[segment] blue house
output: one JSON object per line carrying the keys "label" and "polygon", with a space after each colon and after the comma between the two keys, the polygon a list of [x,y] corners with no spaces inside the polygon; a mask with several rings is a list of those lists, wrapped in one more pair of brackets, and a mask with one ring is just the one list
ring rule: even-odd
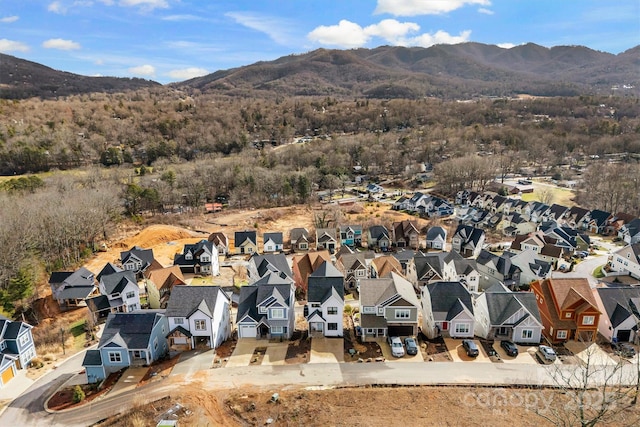
{"label": "blue house", "polygon": [[151,311],[146,312],[124,313],[113,313],[108,316],[102,336],[96,350],[87,350],[82,364],[85,369],[88,383],[95,383],[106,379],[110,374],[131,366],[140,366],[149,365],[168,353],[168,347],[166,336],[169,331],[167,318],[162,314]]}
{"label": "blue house", "polygon": [[344,226],[340,226],[340,233],[341,245],[353,247],[354,246],[361,246],[362,240],[362,225],[346,225]]}
{"label": "blue house", "polygon": [[36,355],[35,346],[31,332],[32,326],[24,322],[18,321],[12,321],[0,315],[0,388],[4,386],[17,374],[17,370],[27,367]]}

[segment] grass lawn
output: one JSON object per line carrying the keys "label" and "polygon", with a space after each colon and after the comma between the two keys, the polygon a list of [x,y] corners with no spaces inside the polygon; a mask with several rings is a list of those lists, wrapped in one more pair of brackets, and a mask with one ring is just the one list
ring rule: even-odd
{"label": "grass lawn", "polygon": [[190,285],[193,286],[208,286],[213,285],[213,279],[210,275],[205,277],[195,277],[191,280]]}
{"label": "grass lawn", "polygon": [[82,319],[75,322],[70,325],[69,330],[72,335],[74,339],[74,349],[83,349],[86,342],[86,335],[85,326],[86,320]]}
{"label": "grass lawn", "polygon": [[552,192],[553,196],[551,203],[555,203],[569,207],[576,205],[572,200],[575,196],[573,191],[565,188],[561,188],[549,186],[544,186],[533,184],[535,189],[533,193],[526,193],[522,194],[522,200],[527,202],[534,201],[538,201],[540,198],[540,191],[544,191],[549,190]]}
{"label": "grass lawn", "polygon": [[602,270],[603,266],[598,266],[592,273],[592,275],[596,278],[601,278],[605,277],[605,276]]}

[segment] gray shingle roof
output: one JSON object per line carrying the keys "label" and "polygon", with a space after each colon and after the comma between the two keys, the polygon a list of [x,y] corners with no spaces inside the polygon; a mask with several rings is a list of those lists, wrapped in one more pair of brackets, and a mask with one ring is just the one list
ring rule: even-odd
{"label": "gray shingle roof", "polygon": [[83,286],[81,287],[65,287],[58,295],[61,300],[76,299],[84,299],[88,297],[95,288],[94,286]]}
{"label": "gray shingle roof", "polygon": [[82,366],[102,366],[102,359],[100,350],[87,350],[84,357],[82,364]]}
{"label": "gray shingle roof", "polygon": [[281,299],[286,307],[290,307],[293,303],[290,298],[291,290],[291,283],[286,284],[266,284],[243,286],[240,291],[240,295],[239,299],[236,322],[238,322],[246,316],[250,317],[259,323],[262,320],[267,318],[267,313],[258,313],[258,306],[264,304],[269,307],[270,303],[265,302],[272,297],[274,302]]}
{"label": "gray shingle roof", "polygon": [[452,309],[454,307],[460,303],[462,304],[473,314],[473,307],[471,295],[465,286],[458,282],[436,282],[426,285],[430,296],[432,311],[435,312],[444,312],[449,313]]}
{"label": "gray shingle roof", "polygon": [[108,316],[98,348],[109,346],[108,343],[113,342],[120,346],[130,349],[144,349],[148,347],[151,334],[154,327],[162,318],[161,314],[154,312],[136,312],[132,313],[112,313]]}
{"label": "gray shingle roof", "polygon": [[434,226],[429,228],[427,232],[426,239],[428,241],[432,241],[440,237],[444,239],[446,238],[446,230],[443,228],[438,226]]}
{"label": "gray shingle roof", "polygon": [[268,233],[264,233],[263,237],[263,241],[267,243],[270,239],[271,240],[276,244],[283,244],[283,233],[281,232],[272,232]]}
{"label": "gray shingle roof", "polygon": [[243,231],[241,232],[239,231],[234,233],[234,245],[235,247],[239,247],[241,245],[248,239],[252,244],[256,245],[257,243],[256,231]]}
{"label": "gray shingle roof", "polygon": [[97,281],[100,281],[101,277],[115,273],[123,271],[121,268],[109,262],[109,263],[105,264],[105,265],[100,272],[96,277]]}
{"label": "gray shingle roof", "polygon": [[120,253],[120,259],[123,264],[127,262],[132,255],[143,261],[143,265],[141,269],[143,270],[154,261],[153,249],[144,249],[138,246],[135,246],[128,251],[124,251]]}
{"label": "gray shingle roof", "polygon": [[122,271],[107,275],[101,276],[101,283],[104,287],[107,295],[110,295],[118,293],[122,293],[126,286],[130,283],[137,286],[137,282],[133,271]]}
{"label": "gray shingle roof", "polygon": [[597,288],[597,290],[607,315],[611,322],[612,327],[616,327],[634,313],[640,320],[640,288],[636,287],[622,286],[613,286],[611,287]]}
{"label": "gray shingle roof", "polygon": [[344,300],[344,275],[329,262],[325,261],[308,277],[308,287],[307,298],[309,302],[324,302],[331,294],[331,288],[334,288],[340,297]]}
{"label": "gray shingle roof", "polygon": [[278,272],[283,273],[288,277],[292,278],[293,274],[285,255],[283,254],[253,254],[248,262],[253,262],[260,278],[269,272]]}
{"label": "gray shingle roof", "polygon": [[[541,320],[534,293],[529,292],[485,292],[489,314],[490,325],[502,325],[519,310],[523,307],[529,314],[524,316],[532,315],[539,323]],[[518,319],[514,324],[518,323],[523,319]]]}
{"label": "gray shingle roof", "polygon": [[221,293],[219,286],[178,286],[173,288],[167,306],[165,313],[166,317],[189,317],[195,310],[200,309],[208,315],[212,317],[216,304],[216,300]]}

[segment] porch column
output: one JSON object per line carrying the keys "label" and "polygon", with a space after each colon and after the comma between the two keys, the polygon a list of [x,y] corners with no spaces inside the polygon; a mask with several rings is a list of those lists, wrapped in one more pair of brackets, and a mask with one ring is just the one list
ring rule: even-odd
{"label": "porch column", "polygon": [[147,363],[145,364],[150,365],[151,363],[151,361],[149,357],[150,353],[150,351],[146,350],[145,351],[145,358]]}

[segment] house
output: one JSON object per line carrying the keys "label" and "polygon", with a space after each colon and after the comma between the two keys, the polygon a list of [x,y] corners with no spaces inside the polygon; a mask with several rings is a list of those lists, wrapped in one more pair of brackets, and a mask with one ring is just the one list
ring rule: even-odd
{"label": "house", "polygon": [[263,252],[266,253],[279,252],[283,250],[283,232],[272,232],[270,233],[263,233]]}
{"label": "house", "polygon": [[147,366],[169,353],[166,337],[168,330],[167,318],[162,314],[152,311],[147,312],[123,313],[111,313],[107,318],[103,332],[97,348],[86,352],[82,363],[88,383],[97,383],[107,378],[110,374],[132,366]]}
{"label": "house", "polygon": [[502,224],[503,226],[502,231],[504,235],[508,236],[512,236],[523,235],[528,234],[536,230],[536,224],[527,220],[523,215],[513,212],[509,214],[505,214]]}
{"label": "house", "polygon": [[475,258],[479,255],[485,240],[485,232],[481,229],[462,224],[457,227],[456,231],[452,237],[452,250],[460,254],[466,258]]}
{"label": "house", "polygon": [[99,282],[100,281],[102,276],[109,275],[115,273],[124,271],[123,269],[114,264],[110,262],[108,262],[102,269],[98,274],[95,279]]}
{"label": "house", "polygon": [[180,286],[174,288],[166,308],[165,315],[168,319],[168,325],[169,329],[167,337],[171,350],[190,350],[201,344],[211,348],[216,348],[231,336],[230,297],[218,286]]}
{"label": "house", "polygon": [[309,335],[339,336],[343,335],[344,286],[344,276],[328,261],[324,261],[314,272],[309,275],[308,280],[307,305],[305,307],[305,316],[309,326]]}
{"label": "house", "polygon": [[97,290],[95,282],[94,274],[82,266],[81,268],[73,272],[67,271],[53,272],[49,279],[52,295],[62,309],[67,309],[86,305],[85,299],[95,294]]}
{"label": "house", "polygon": [[401,248],[409,248],[417,250],[419,246],[419,233],[417,224],[415,221],[407,220],[396,222],[394,222],[392,226],[393,232],[393,242],[396,247]]}
{"label": "house", "polygon": [[589,210],[578,206],[573,206],[565,214],[563,219],[565,224],[570,227],[574,229],[586,229],[586,225],[589,220]]}
{"label": "house", "polygon": [[181,254],[176,254],[174,261],[174,265],[178,265],[183,274],[209,275],[218,276],[220,273],[220,269],[218,257],[218,250],[214,248],[213,242],[204,239],[194,244],[185,244]]}
{"label": "house", "polygon": [[531,251],[536,254],[536,258],[540,260],[545,261],[551,264],[552,268],[556,268],[559,261],[565,253],[565,251],[562,246],[557,246],[558,240],[550,236],[546,235],[541,231],[537,231],[526,235],[517,235],[511,245],[510,251],[518,253],[524,251]]}
{"label": "house", "polygon": [[140,296],[140,290],[134,272],[130,270],[112,273],[108,275],[102,275],[98,286],[100,294],[91,298],[87,298],[86,303],[92,315],[95,322],[106,319],[109,314],[119,312],[126,313],[135,311],[141,309]]}
{"label": "house", "polygon": [[415,256],[420,255],[424,255],[424,253],[417,251],[405,249],[402,249],[392,253],[392,256],[396,258],[400,262],[402,269],[402,273],[405,277],[409,277],[409,269],[412,261]]}
{"label": "house", "polygon": [[345,225],[340,227],[340,237],[341,245],[345,245],[351,247],[358,246],[362,245],[362,225]]}
{"label": "house", "polygon": [[617,236],[624,225],[629,223],[637,218],[631,214],[627,214],[623,212],[619,212],[610,217],[604,231],[604,235],[610,235]]}
{"label": "house", "polygon": [[614,252],[611,256],[608,264],[609,270],[615,272],[623,274],[627,274],[637,279],[640,279],[640,242],[628,245]]}
{"label": "house", "polygon": [[251,285],[243,286],[240,290],[240,294],[236,322],[238,334],[238,338],[263,338],[270,339],[277,338],[290,339],[295,329],[295,288],[291,279],[283,277],[274,272],[269,272]]}
{"label": "house", "polygon": [[569,213],[569,208],[565,206],[558,204],[552,204],[542,216],[543,221],[554,221],[558,222],[562,220],[565,214]]}
{"label": "house", "polygon": [[262,255],[255,253],[249,259],[247,267],[247,272],[250,283],[257,281],[268,273],[274,273],[293,282],[293,273],[285,255],[281,253],[277,254],[270,253]]}
{"label": "house", "polygon": [[640,324],[640,287],[619,285],[621,286],[600,287],[593,289],[594,293],[597,298],[598,306],[602,314],[599,319],[598,330],[600,334],[609,342],[627,342],[638,343],[638,328]]}
{"label": "house", "polygon": [[292,252],[300,252],[309,250],[309,235],[308,231],[304,228],[295,228],[290,231],[290,247]]}
{"label": "house", "polygon": [[369,227],[367,233],[367,245],[369,249],[379,249],[385,253],[391,246],[391,241],[390,234],[386,227],[382,225],[376,225]]}
{"label": "house", "polygon": [[400,275],[403,275],[403,270],[401,265],[397,258],[396,258],[391,255],[386,255],[377,257],[372,260],[369,267],[369,278],[383,278],[389,276],[393,272]]}
{"label": "house", "polygon": [[222,232],[214,232],[209,235],[207,240],[213,244],[217,251],[219,255],[227,255],[229,252],[229,244],[227,236]]}
{"label": "house", "polygon": [[536,345],[540,343],[543,326],[535,295],[529,292],[512,292],[499,282],[477,297],[474,303],[475,320],[475,335],[490,340],[508,340],[518,343]]}
{"label": "house", "polygon": [[415,256],[409,263],[407,267],[407,278],[415,287],[418,292],[421,292],[422,288],[429,283],[440,281],[459,281],[465,285],[470,292],[477,292],[479,284],[480,276],[476,268],[476,261],[471,259],[466,259],[456,252],[452,252],[429,253]]}
{"label": "house", "polygon": [[387,278],[366,279],[362,281],[360,286],[361,328],[362,333],[361,338],[363,342],[373,341],[377,338],[391,336],[416,336],[418,332],[418,313],[420,305],[412,286],[406,279],[396,273],[392,273]]}
{"label": "house", "polygon": [[520,276],[521,272],[520,268],[514,265],[509,256],[501,255],[497,255],[483,249],[476,260],[476,267],[480,276],[480,281],[479,285],[480,289],[487,289],[498,283],[502,283],[507,287],[512,289],[520,284]]}
{"label": "house", "polygon": [[235,232],[234,237],[234,246],[235,254],[252,254],[258,252],[257,239],[256,235],[256,231],[249,230],[247,231],[243,231]]}
{"label": "house", "polygon": [[356,289],[360,281],[369,277],[369,266],[375,255],[373,251],[366,251],[364,252],[356,252],[344,254],[337,257],[336,266],[344,275],[345,289],[346,291],[350,291]]}
{"label": "house", "polygon": [[186,285],[185,279],[179,265],[153,270],[145,272],[145,278],[144,282],[149,308],[153,309],[166,308],[172,289],[176,286],[181,286]]}
{"label": "house", "polygon": [[384,188],[381,186],[375,183],[369,183],[366,188],[367,193],[371,193],[375,194],[382,193],[384,192]]}
{"label": "house", "polygon": [[622,226],[618,233],[618,237],[622,239],[625,243],[630,244],[634,244],[640,242],[640,219],[634,219],[626,224]]}
{"label": "house", "polygon": [[422,332],[427,338],[432,339],[442,336],[454,338],[474,338],[474,309],[471,294],[465,286],[459,282],[453,281],[437,281],[424,286],[421,293],[421,301],[422,321],[421,328]]}
{"label": "house", "polygon": [[334,228],[318,228],[316,231],[316,250],[320,251],[325,250],[332,254],[336,251],[338,244],[337,240],[336,231]]}
{"label": "house", "polygon": [[447,236],[447,232],[443,227],[437,226],[433,226],[428,229],[426,237],[426,248],[429,249],[444,250],[446,242]]}
{"label": "house", "polygon": [[152,249],[144,249],[138,246],[134,246],[128,251],[124,251],[120,253],[120,260],[123,270],[132,271],[136,274],[136,278],[141,279],[145,271],[149,268],[160,268],[164,267],[156,261]]}
{"label": "house", "polygon": [[610,218],[612,213],[596,209],[591,211],[589,215],[589,220],[586,225],[586,228],[589,232],[599,234],[603,234]]}
{"label": "house", "polygon": [[27,368],[36,356],[36,351],[34,342],[31,331],[32,326],[25,322],[17,321],[13,321],[5,317],[0,315],[0,388],[5,387],[10,380],[17,375],[17,370]]}
{"label": "house", "polygon": [[550,277],[553,271],[553,267],[550,263],[539,258],[537,253],[529,249],[518,253],[507,251],[503,252],[503,257],[508,257],[513,265],[520,269],[520,281],[518,285],[530,284],[532,281],[545,279]]}
{"label": "house", "polygon": [[535,281],[531,284],[531,290],[535,296],[544,328],[543,335],[552,343],[560,343],[571,339],[589,342],[595,341],[597,335],[600,313],[597,302],[593,294],[587,279],[583,278],[555,278]]}
{"label": "house", "polygon": [[331,256],[328,251],[320,251],[318,252],[311,252],[301,255],[294,256],[292,260],[292,269],[294,281],[297,290],[303,294],[306,295],[308,287],[308,277],[321,265],[326,261],[331,261]]}

